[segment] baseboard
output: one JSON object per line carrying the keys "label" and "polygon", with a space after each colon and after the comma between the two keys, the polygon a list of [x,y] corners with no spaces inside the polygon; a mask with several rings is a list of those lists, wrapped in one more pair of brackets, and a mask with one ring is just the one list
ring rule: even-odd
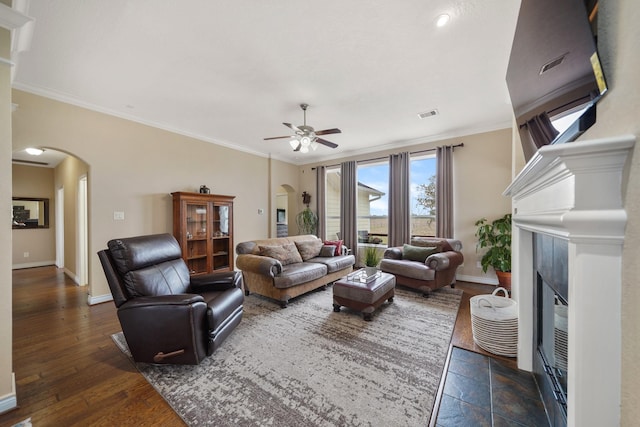
{"label": "baseboard", "polygon": [[90,305],[94,305],[114,300],[111,294],[104,294],[106,295],[94,296],[96,297],[89,295],[88,298],[88,304]]}
{"label": "baseboard", "polygon": [[458,274],[456,276],[456,280],[490,285],[498,285],[498,281],[497,278],[486,277],[482,276],[474,276]]}
{"label": "baseboard", "polygon": [[13,409],[17,408],[17,400],[15,380],[15,373],[12,372],[12,392],[4,396],[0,397],[0,414],[4,413]]}
{"label": "baseboard", "polygon": [[76,285],[81,285],[79,282],[79,277],[72,271],[65,267],[64,268],[64,274],[70,278]]}
{"label": "baseboard", "polygon": [[52,261],[44,261],[25,263],[16,264],[12,265],[12,270],[20,269],[24,269],[37,267],[50,266],[55,266],[55,260],[50,260]]}

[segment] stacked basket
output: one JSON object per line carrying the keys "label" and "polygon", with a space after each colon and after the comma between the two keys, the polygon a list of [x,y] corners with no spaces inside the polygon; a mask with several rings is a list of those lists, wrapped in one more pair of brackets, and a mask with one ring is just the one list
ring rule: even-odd
{"label": "stacked basket", "polygon": [[[510,357],[517,357],[518,326],[517,303],[509,297],[507,290],[503,288],[498,288],[490,295],[478,295],[471,298],[470,303],[472,330],[474,342],[483,349],[494,354]],[[503,292],[505,296],[496,296],[499,291]]]}

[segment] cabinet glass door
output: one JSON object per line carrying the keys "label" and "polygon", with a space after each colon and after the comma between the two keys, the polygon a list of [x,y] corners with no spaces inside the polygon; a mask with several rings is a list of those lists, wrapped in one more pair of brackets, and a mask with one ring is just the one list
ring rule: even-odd
{"label": "cabinet glass door", "polygon": [[207,260],[208,227],[207,208],[207,204],[186,203],[186,249],[186,259],[187,265],[191,274],[205,273],[208,271]]}
{"label": "cabinet glass door", "polygon": [[218,205],[214,204],[212,214],[212,222],[213,260],[213,270],[228,269],[230,268],[230,256],[233,256],[229,253],[230,241],[229,231],[230,221],[230,207],[227,205]]}

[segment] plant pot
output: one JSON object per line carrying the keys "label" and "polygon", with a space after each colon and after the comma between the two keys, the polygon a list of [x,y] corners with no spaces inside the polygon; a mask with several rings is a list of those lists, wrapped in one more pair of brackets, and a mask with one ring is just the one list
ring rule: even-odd
{"label": "plant pot", "polygon": [[504,272],[496,270],[496,274],[498,278],[499,286],[504,287],[507,291],[511,292],[511,272]]}
{"label": "plant pot", "polygon": [[365,266],[365,270],[367,277],[375,275],[377,273],[378,269],[377,267],[373,267]]}

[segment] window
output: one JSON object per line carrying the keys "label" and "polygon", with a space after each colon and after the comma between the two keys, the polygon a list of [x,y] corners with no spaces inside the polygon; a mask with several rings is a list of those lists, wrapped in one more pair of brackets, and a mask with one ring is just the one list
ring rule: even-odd
{"label": "window", "polygon": [[436,232],[436,223],[435,212],[436,214],[435,197],[436,159],[434,155],[412,158],[410,162],[411,211],[411,236],[435,236]]}
{"label": "window", "polygon": [[374,163],[358,165],[357,168],[358,179],[357,198],[357,207],[358,243],[388,244],[388,199],[389,177],[389,165],[387,161]]}
{"label": "window", "polygon": [[326,240],[333,240],[339,237],[340,229],[340,210],[341,188],[341,178],[340,169],[338,168],[331,169],[327,168],[325,178],[325,202],[326,236],[319,236]]}

